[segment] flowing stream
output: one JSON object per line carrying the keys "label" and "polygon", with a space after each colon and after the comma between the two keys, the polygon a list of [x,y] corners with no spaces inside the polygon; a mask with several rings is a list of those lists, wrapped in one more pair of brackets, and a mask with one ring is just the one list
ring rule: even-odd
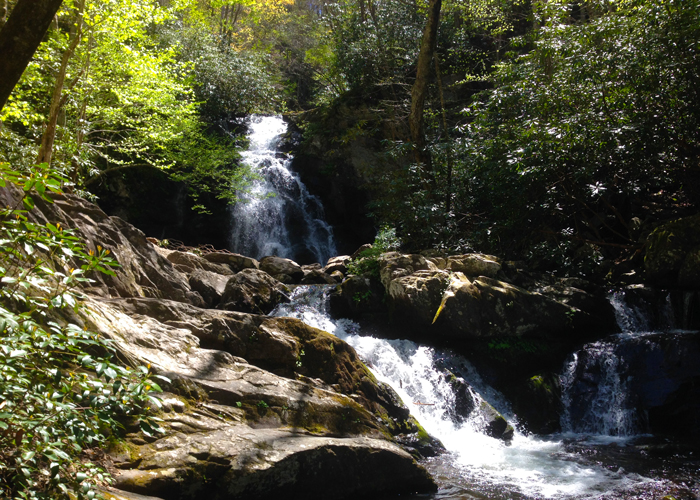
{"label": "flowing stream", "polygon": [[[378,379],[390,384],[429,433],[442,441],[449,453],[425,460],[424,464],[438,482],[440,489],[431,499],[505,499],[660,498],[673,491],[677,498],[697,498],[698,485],[694,483],[699,465],[692,456],[650,457],[643,444],[645,423],[640,413],[635,410],[627,378],[619,371],[625,363],[615,350],[616,340],[586,346],[585,354],[577,353],[565,365],[562,371],[563,400],[567,407],[562,420],[563,434],[548,436],[528,436],[517,430],[510,446],[482,433],[477,418],[458,423],[448,416],[455,403],[455,395],[445,376],[446,370],[467,382],[475,397],[489,402],[511,422],[515,420],[508,403],[500,393],[484,383],[472,365],[465,359],[453,353],[419,345],[408,340],[388,340],[362,335],[359,325],[349,320],[333,320],[329,317],[326,296],[328,288],[321,286],[300,286],[293,291],[292,302],[278,306],[272,315],[297,317],[312,326],[328,331],[351,344]],[[591,409],[581,415],[569,410],[574,404],[577,371],[586,370],[580,360],[586,356],[598,364],[593,370],[602,373],[586,407]],[[638,321],[631,310],[622,310],[625,321]],[[640,336],[636,331],[627,336]]]}
{"label": "flowing stream", "polygon": [[245,201],[237,204],[231,209],[232,229],[229,237],[231,250],[257,259],[272,255],[291,259],[303,264],[317,262],[325,264],[330,257],[337,254],[331,226],[326,222],[322,205],[319,199],[309,193],[297,174],[289,170],[292,157],[279,151],[279,145],[287,129],[287,125],[280,116],[254,116],[250,117],[248,138],[250,143],[248,150],[243,153],[243,162],[250,166],[262,177],[254,183],[249,194],[243,196]]}

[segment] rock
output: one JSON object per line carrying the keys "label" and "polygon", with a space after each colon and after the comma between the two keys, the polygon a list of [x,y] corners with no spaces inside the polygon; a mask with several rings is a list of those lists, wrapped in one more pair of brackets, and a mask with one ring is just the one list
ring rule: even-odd
{"label": "rock", "polygon": [[303,279],[301,281],[302,284],[337,284],[336,279],[332,277],[323,271],[319,269],[316,269],[305,272]]}
{"label": "rock", "polygon": [[336,283],[340,283],[342,282],[344,278],[344,274],[340,271],[336,270],[331,273],[330,276],[335,279]]}
{"label": "rock", "polygon": [[467,278],[453,281],[444,296],[441,311],[436,320],[436,326],[451,335],[471,337],[499,337],[535,335],[539,337],[556,336],[573,331],[581,311],[543,296],[504,282],[485,277],[480,277],[470,282]]}
{"label": "rock", "polygon": [[526,425],[529,431],[539,434],[552,434],[561,430],[560,415],[562,411],[561,392],[558,373],[545,373],[540,375],[534,375],[519,385],[514,392],[513,405],[515,411]]}
{"label": "rock", "polygon": [[322,268],[325,273],[330,274],[337,271],[344,275],[347,273],[347,266],[351,259],[351,257],[347,255],[332,257],[328,260],[326,266]]}
{"label": "rock", "polygon": [[481,429],[487,435],[496,439],[500,439],[508,443],[511,441],[514,435],[514,429],[500,413],[484,400],[479,406],[477,410]]}
{"label": "rock", "polygon": [[379,257],[380,277],[382,283],[387,290],[389,290],[391,281],[404,276],[410,275],[417,271],[438,271],[437,267],[431,262],[421,255],[415,254],[401,254],[397,252],[390,252],[383,254]]}
{"label": "rock", "polygon": [[402,323],[414,323],[423,326],[431,325],[441,303],[443,296],[451,281],[451,276],[443,271],[424,271],[420,270],[405,276],[400,276],[399,272],[395,272],[399,277],[390,280],[385,286],[389,302],[390,312],[393,318]]}
{"label": "rock", "polygon": [[230,278],[226,284],[219,307],[222,309],[260,314],[267,314],[281,301],[286,300],[289,290],[281,283],[262,270],[249,268],[241,271]]}
{"label": "rock", "polygon": [[373,248],[372,244],[367,243],[362,245],[350,256],[350,260],[354,260],[360,258],[362,253]]}
{"label": "rock", "polygon": [[260,263],[260,269],[265,272],[274,277],[281,275],[285,275],[290,277],[292,283],[299,283],[304,276],[304,272],[300,265],[289,259],[272,256],[261,258]]}
{"label": "rock", "polygon": [[[40,223],[59,223],[65,228],[74,229],[77,236],[85,241],[87,247],[95,252],[100,247],[108,250],[120,265],[118,273],[114,276],[99,273],[95,273],[91,277],[95,282],[90,285],[91,293],[104,296],[125,297],[152,297],[163,298],[203,305],[204,301],[198,293],[192,291],[185,276],[174,268],[171,263],[160,255],[142,232],[119,218],[108,216],[96,206],[76,196],[52,194],[55,203],[48,203],[35,195],[35,207],[29,214],[30,219]],[[0,203],[4,206],[16,206],[20,201],[23,193],[12,185],[0,189]]]}
{"label": "rock", "polygon": [[166,258],[175,265],[175,268],[184,273],[190,273],[198,269],[222,275],[233,275],[234,273],[228,266],[212,263],[200,256],[190,252],[172,251],[168,251]]}
{"label": "rock", "polygon": [[189,274],[188,280],[191,288],[200,294],[208,307],[214,307],[218,305],[225,291],[226,285],[230,277],[201,269],[196,269]]}
{"label": "rock", "polygon": [[498,262],[496,257],[483,254],[467,254],[463,255],[455,255],[447,257],[444,268],[454,272],[461,272],[470,277],[483,276],[491,278],[496,278],[497,274],[501,270],[501,266]]}
{"label": "rock", "polygon": [[105,500],[163,500],[160,498],[151,496],[147,496],[116,489],[114,488],[104,489],[106,488],[98,488],[100,492],[103,496]]}
{"label": "rock", "polygon": [[382,300],[384,294],[381,285],[375,283],[370,279],[363,276],[359,276],[351,275],[342,282],[337,288],[330,298],[330,306],[331,314],[335,317],[339,317],[356,318],[363,315],[371,315],[375,313],[383,312],[385,307]]}
{"label": "rock", "polygon": [[[73,227],[91,248],[110,248],[121,265],[114,276],[96,276],[98,282],[91,290],[111,299],[86,295],[84,309],[65,311],[76,323],[110,340],[118,358],[134,365],[149,366],[153,373],[166,377],[162,415],[165,434],[150,438],[127,426],[126,449],[113,452],[118,489],[112,496],[136,500],[139,494],[164,498],[250,498],[289,495],[313,498],[370,496],[433,491],[437,488],[425,470],[396,443],[398,435],[420,432],[402,407],[361,362],[352,347],[336,337],[291,318],[271,318],[245,313],[199,308],[205,303],[199,294],[191,290],[187,277],[156,251],[141,232],[78,198],[64,195],[51,205],[39,201],[31,216],[38,221],[60,222],[63,227]],[[264,272],[249,268],[231,277],[227,283],[242,279],[241,289],[257,279],[272,280]],[[182,260],[192,267],[192,283],[209,272],[198,258]],[[14,205],[21,194],[0,188],[1,201]],[[265,298],[258,288],[254,303],[260,308]]]}
{"label": "rock", "polygon": [[660,287],[700,288],[700,215],[675,220],[657,227],[648,237],[644,264],[648,283]]}
{"label": "rock", "polygon": [[[359,361],[353,349],[335,337],[290,318],[268,318],[225,311],[203,310],[173,301],[133,298],[107,301],[90,300],[85,320],[92,329],[114,340],[115,348],[139,364],[149,364],[154,372],[168,377],[172,382],[164,387],[176,398],[203,394],[197,406],[166,405],[162,416],[166,434],[149,443],[133,437],[128,456],[115,461],[117,487],[126,491],[169,498],[200,498],[204,496],[234,498],[260,498],[281,492],[290,494],[299,488],[310,498],[348,495],[347,490],[362,496],[382,492],[434,491],[436,485],[410,455],[386,438],[389,434],[375,416],[392,410],[382,409],[378,395],[384,391]],[[309,374],[298,380],[277,375],[252,365],[227,351],[201,348],[193,331],[212,336],[210,326],[221,320],[229,321],[229,333],[237,339],[223,342],[226,347],[242,346],[243,350],[234,352],[251,356],[252,352],[245,343],[256,344],[254,335],[267,336],[267,362],[289,372],[289,364]],[[322,478],[313,471],[329,475],[329,481],[343,485],[340,492],[332,485],[318,486]],[[332,388],[331,383],[342,391],[351,390],[358,396],[352,399]],[[281,356],[270,355],[272,343],[278,343]],[[302,367],[290,362],[295,351]],[[159,322],[146,312],[168,322]]]}
{"label": "rock", "polygon": [[209,262],[227,265],[234,272],[238,272],[244,269],[259,269],[259,262],[255,259],[234,253],[226,252],[210,252],[202,255],[202,257]]}
{"label": "rock", "polygon": [[[307,435],[276,429],[247,429],[242,426],[225,426],[209,418],[210,431],[198,433],[196,442],[185,432],[161,439],[152,445],[140,446],[136,452],[139,462],[139,468],[121,470],[115,479],[118,487],[135,491],[154,492],[168,498],[223,498],[232,499],[304,498],[315,499],[335,498],[343,499],[382,495],[408,494],[433,491],[437,489],[427,473],[417,474],[415,462],[410,455],[395,445],[380,440],[362,437],[344,439]],[[198,468],[192,465],[193,458],[201,464]]]}

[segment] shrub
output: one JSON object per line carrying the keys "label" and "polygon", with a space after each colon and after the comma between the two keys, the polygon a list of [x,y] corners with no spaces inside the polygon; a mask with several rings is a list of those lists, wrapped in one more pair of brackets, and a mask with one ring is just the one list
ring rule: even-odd
{"label": "shrub", "polygon": [[144,416],[149,404],[160,405],[151,392],[161,390],[149,377],[149,369],[144,367],[128,368],[115,364],[114,351],[108,340],[63,319],[70,309],[77,311],[81,308],[78,286],[89,281],[91,272],[115,273],[110,269],[117,264],[105,249],[88,250],[73,232],[57,225],[33,223],[27,214],[34,206],[33,195],[50,202],[49,192],[58,193],[63,180],[43,166],[37,167],[27,175],[12,171],[7,164],[0,164],[0,189],[8,182],[24,190],[21,206],[0,209],[0,497],[16,499],[91,499],[98,495],[95,485],[110,480],[100,467],[82,459],[81,454],[86,448],[102,446],[119,427],[118,418],[137,417],[144,431],[150,433],[160,430],[155,418]]}

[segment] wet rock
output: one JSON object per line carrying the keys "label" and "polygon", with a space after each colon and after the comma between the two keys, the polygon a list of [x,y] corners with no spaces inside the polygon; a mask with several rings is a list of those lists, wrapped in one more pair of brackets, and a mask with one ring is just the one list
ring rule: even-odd
{"label": "wet rock", "polygon": [[260,269],[265,272],[274,277],[280,275],[286,275],[291,279],[291,283],[299,283],[304,276],[304,272],[301,266],[292,260],[279,257],[269,256],[261,259],[260,262]]}
{"label": "wet rock", "polygon": [[262,270],[249,268],[241,271],[230,278],[227,282],[221,299],[220,308],[222,309],[260,314],[268,314],[279,302],[287,300],[289,290],[281,283]]}
{"label": "wet rock", "polygon": [[347,278],[337,287],[335,292],[330,296],[330,306],[331,314],[335,317],[357,318],[383,312],[385,308],[383,301],[384,292],[380,284],[374,282],[369,277],[352,275]]}
{"label": "wet rock", "polygon": [[552,434],[561,430],[560,417],[562,411],[561,392],[558,373],[544,373],[544,374],[532,376],[523,383],[519,384],[517,388],[513,393],[513,404],[514,410],[526,425],[529,431],[539,434]]}
{"label": "wet rock", "polygon": [[512,440],[514,433],[514,429],[500,413],[488,403],[484,401],[479,406],[477,410],[478,416],[483,432],[487,435],[496,439],[500,439],[506,442],[510,442]]}

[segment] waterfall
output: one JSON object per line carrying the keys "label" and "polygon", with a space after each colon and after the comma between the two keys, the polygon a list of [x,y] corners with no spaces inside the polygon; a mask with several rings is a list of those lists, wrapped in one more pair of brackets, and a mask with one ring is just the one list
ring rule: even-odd
{"label": "waterfall", "polygon": [[443,443],[449,454],[428,459],[425,467],[438,478],[447,495],[434,498],[486,498],[491,499],[580,498],[643,482],[644,478],[618,470],[612,471],[580,459],[568,451],[561,440],[525,436],[517,431],[510,445],[485,435],[477,411],[464,420],[453,418],[458,396],[454,384],[448,383],[452,376],[465,382],[477,402],[488,401],[511,422],[515,419],[505,398],[484,382],[469,361],[454,353],[420,345],[408,340],[395,339],[389,340],[363,335],[359,325],[348,319],[332,320],[328,313],[327,286],[298,286],[292,293],[291,302],[278,306],[271,315],[295,317],[310,325],[333,334],[349,343],[378,379],[391,385],[424,428]]}
{"label": "waterfall", "polygon": [[288,126],[280,116],[251,116],[249,126],[249,149],[242,154],[242,161],[253,168],[262,177],[252,187],[249,194],[243,196],[243,202],[239,202],[231,209],[232,229],[230,235],[230,248],[234,251],[258,259],[270,255],[293,259],[301,263],[325,262],[336,253],[332,229],[325,219],[323,208],[319,199],[310,194],[297,175],[289,170],[292,157],[279,151],[279,143]]}
{"label": "waterfall", "polygon": [[[617,320],[622,333],[585,345],[566,362],[560,378],[564,411],[561,420],[562,429],[567,432],[608,436],[631,437],[657,430],[666,431],[665,423],[657,419],[655,427],[652,413],[677,398],[682,409],[683,391],[681,387],[700,375],[696,354],[700,348],[696,340],[698,332],[674,329],[677,325],[672,305],[671,294],[664,292],[659,294],[647,289],[628,289],[612,293],[609,299],[616,312]],[[680,316],[681,326],[689,324],[684,311]],[[685,293],[681,297],[685,303],[689,295]]]}

